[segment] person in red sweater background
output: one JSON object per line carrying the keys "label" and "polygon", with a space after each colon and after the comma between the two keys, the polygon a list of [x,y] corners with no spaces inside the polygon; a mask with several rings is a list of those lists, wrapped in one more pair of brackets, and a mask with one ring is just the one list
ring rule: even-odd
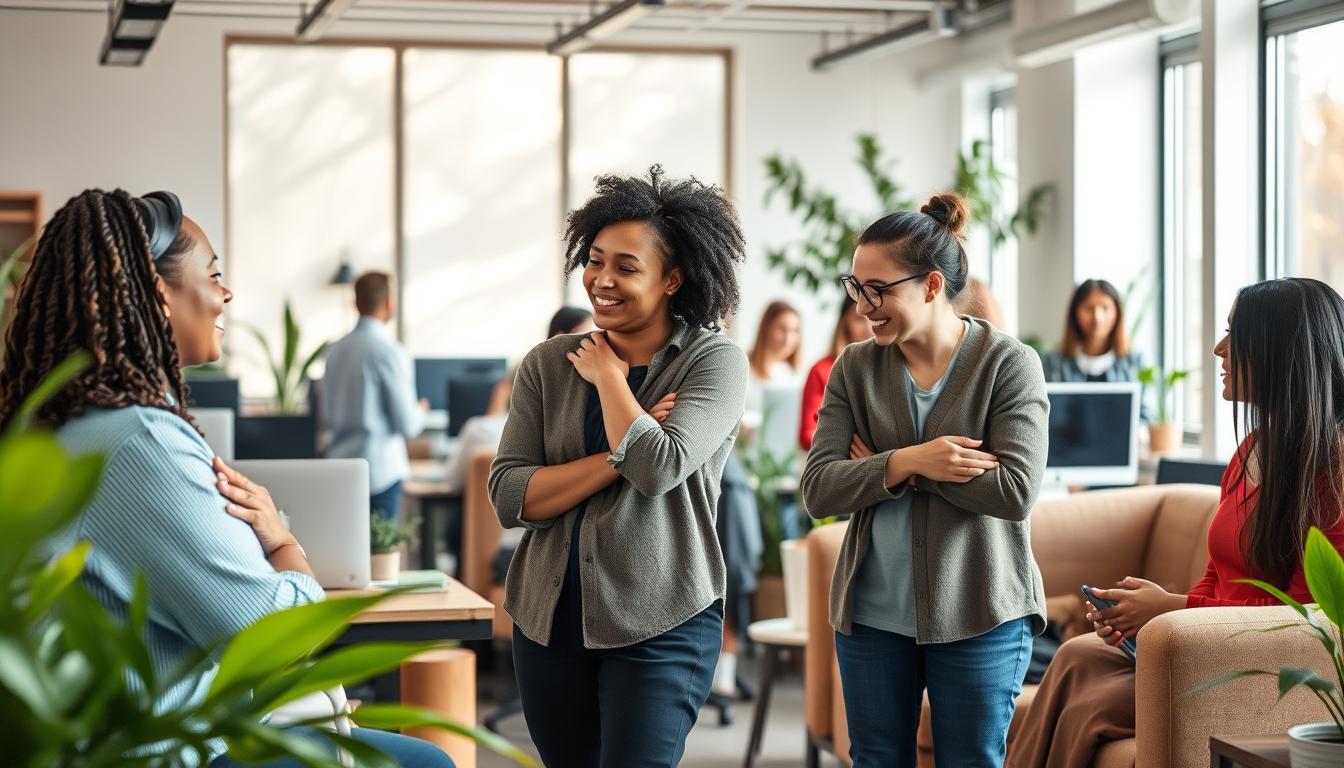
{"label": "person in red sweater background", "polygon": [[1344,550],[1344,299],[1326,283],[1301,277],[1260,282],[1240,290],[1229,318],[1229,330],[1213,350],[1222,363],[1222,398],[1233,403],[1237,433],[1245,435],[1223,476],[1219,504],[1208,533],[1209,562],[1204,576],[1187,594],[1171,594],[1153,582],[1127,576],[1114,588],[1093,590],[1101,597],[1119,602],[1103,612],[1089,607],[1087,617],[1097,631],[1066,642],[1050,664],[1005,763],[1013,768],[1089,765],[1101,742],[1133,737],[1136,710],[1134,662],[1113,647],[1157,616],[1168,611],[1215,606],[1279,605],[1274,597],[1237,579],[1254,578],[1273,583],[1301,603],[1311,602],[1300,561],[1310,527],[1319,527],[1340,552]]}
{"label": "person in red sweater background", "polygon": [[808,372],[802,393],[799,444],[804,451],[810,450],[831,369],[840,353],[847,345],[868,339],[874,334],[867,320],[856,312],[854,300],[845,295],[842,302],[832,340],[830,353],[815,363]]}

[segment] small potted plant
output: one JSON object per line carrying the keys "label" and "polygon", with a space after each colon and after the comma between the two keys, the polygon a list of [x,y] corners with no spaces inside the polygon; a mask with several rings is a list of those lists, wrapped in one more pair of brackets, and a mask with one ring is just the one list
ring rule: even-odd
{"label": "small potted plant", "polygon": [[405,523],[386,517],[380,509],[375,509],[370,516],[371,579],[378,581],[396,580],[401,571],[400,548],[403,543],[415,543],[416,521]]}
{"label": "small potted plant", "polygon": [[1344,645],[1341,641],[1341,631],[1344,627],[1344,559],[1320,530],[1313,526],[1309,533],[1303,560],[1303,567],[1309,591],[1316,604],[1304,606],[1271,584],[1253,579],[1239,580],[1259,587],[1299,613],[1305,621],[1245,632],[1274,632],[1287,629],[1306,630],[1320,640],[1332,662],[1338,681],[1331,681],[1308,669],[1285,666],[1277,672],[1254,670],[1232,672],[1218,677],[1182,695],[1188,697],[1245,677],[1268,676],[1277,678],[1280,700],[1298,686],[1305,686],[1320,699],[1331,721],[1292,726],[1288,732],[1291,765],[1295,768],[1336,768],[1344,764]]}
{"label": "small potted plant", "polygon": [[1161,368],[1144,368],[1139,371],[1139,381],[1145,389],[1155,386],[1157,391],[1157,422],[1149,425],[1150,440],[1149,447],[1151,452],[1156,453],[1170,452],[1178,445],[1181,432],[1179,425],[1170,422],[1168,405],[1176,384],[1188,378],[1190,372],[1183,370],[1172,371],[1163,375]]}

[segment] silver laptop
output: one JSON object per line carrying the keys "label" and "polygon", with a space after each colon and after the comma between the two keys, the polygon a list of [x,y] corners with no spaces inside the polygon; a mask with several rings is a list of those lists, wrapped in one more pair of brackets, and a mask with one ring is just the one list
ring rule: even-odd
{"label": "silver laptop", "polygon": [[232,462],[234,455],[234,411],[228,408],[190,408],[189,412],[203,432],[205,440],[213,452],[226,462]]}
{"label": "silver laptop", "polygon": [[370,579],[369,502],[369,469],[365,459],[295,459],[291,460],[243,460],[230,463],[233,467],[253,481],[267,488],[277,507],[285,511],[289,519],[291,529],[305,550],[318,582],[325,589],[346,589],[367,587]]}

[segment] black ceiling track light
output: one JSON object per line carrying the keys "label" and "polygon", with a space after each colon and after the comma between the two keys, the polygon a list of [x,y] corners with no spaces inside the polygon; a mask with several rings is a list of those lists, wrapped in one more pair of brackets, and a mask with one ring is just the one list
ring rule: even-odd
{"label": "black ceiling track light", "polygon": [[174,0],[112,0],[109,6],[109,26],[100,57],[101,65],[118,66],[140,66],[173,8]]}

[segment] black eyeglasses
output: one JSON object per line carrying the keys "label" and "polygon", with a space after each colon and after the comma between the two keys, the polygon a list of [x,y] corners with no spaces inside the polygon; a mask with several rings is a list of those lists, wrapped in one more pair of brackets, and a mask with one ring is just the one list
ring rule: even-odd
{"label": "black eyeglasses", "polygon": [[885,284],[875,285],[861,283],[852,275],[841,276],[840,281],[850,298],[857,304],[862,296],[874,309],[882,307],[884,293],[892,288],[906,282],[926,277],[931,272],[925,272]]}

